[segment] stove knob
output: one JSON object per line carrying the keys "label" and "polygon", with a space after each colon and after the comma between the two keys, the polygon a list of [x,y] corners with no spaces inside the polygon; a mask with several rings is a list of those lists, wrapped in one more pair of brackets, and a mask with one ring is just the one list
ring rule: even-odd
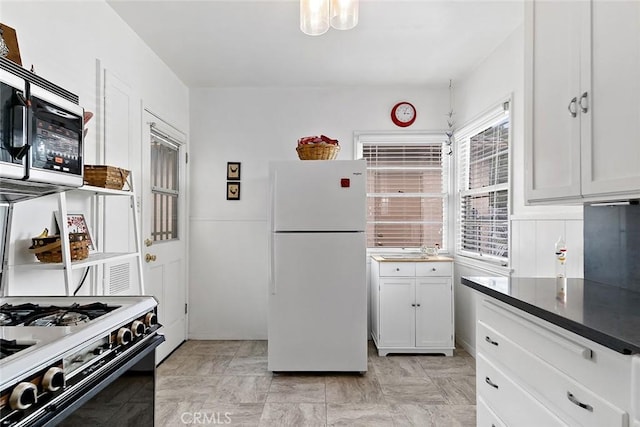
{"label": "stove knob", "polygon": [[37,399],[37,388],[35,384],[28,382],[21,382],[14,388],[11,394],[9,399],[10,407],[14,410],[20,410],[29,408],[32,404],[36,403]]}
{"label": "stove knob", "polygon": [[150,312],[146,314],[145,319],[145,324],[149,327],[153,326],[157,324],[157,317],[155,313],[154,312]]}
{"label": "stove knob", "polygon": [[132,331],[134,337],[137,337],[143,335],[145,331],[145,325],[140,321],[137,320],[132,323],[131,328],[131,333]]}
{"label": "stove knob", "polygon": [[117,343],[120,345],[126,345],[130,343],[132,339],[132,335],[131,331],[127,328],[122,328],[118,329],[117,338]]}
{"label": "stove knob", "polygon": [[42,388],[47,391],[56,391],[65,386],[65,380],[63,370],[57,367],[52,367],[47,371],[43,377],[42,382]]}

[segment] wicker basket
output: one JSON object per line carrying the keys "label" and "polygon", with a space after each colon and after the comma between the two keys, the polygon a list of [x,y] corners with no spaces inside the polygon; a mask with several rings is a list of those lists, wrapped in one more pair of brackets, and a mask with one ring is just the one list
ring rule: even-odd
{"label": "wicker basket", "polygon": [[[57,263],[62,262],[62,248],[59,234],[54,236],[32,238],[32,245],[28,250],[35,255],[40,262],[47,263]],[[70,249],[70,253],[71,261],[81,260],[87,258],[89,254],[89,249],[90,241],[86,233],[69,233]]]}
{"label": "wicker basket", "polygon": [[304,144],[302,145],[298,145],[296,149],[298,155],[301,160],[332,160],[336,158],[338,153],[340,150],[340,146],[331,144]]}
{"label": "wicker basket", "polygon": [[84,180],[86,184],[93,186],[111,189],[122,190],[129,174],[128,170],[106,165],[84,165]]}

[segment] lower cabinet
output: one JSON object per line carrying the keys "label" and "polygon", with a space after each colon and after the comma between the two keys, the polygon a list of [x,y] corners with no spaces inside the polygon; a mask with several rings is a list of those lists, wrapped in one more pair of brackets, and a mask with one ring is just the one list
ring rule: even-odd
{"label": "lower cabinet", "polygon": [[[372,261],[371,290],[372,324],[372,336],[381,357],[389,353],[442,353],[449,356],[453,355],[454,344],[453,325],[452,271],[450,262],[424,262],[430,264],[428,269],[417,265],[422,263],[383,263],[374,260]],[[420,277],[415,273],[426,274]]]}
{"label": "lower cabinet", "polygon": [[630,403],[632,399],[631,356],[620,354],[519,310],[491,298],[482,298],[478,309],[476,370],[477,374],[478,424],[491,426],[492,422],[481,424],[480,419],[490,420],[492,415],[505,425],[532,426],[629,426]]}

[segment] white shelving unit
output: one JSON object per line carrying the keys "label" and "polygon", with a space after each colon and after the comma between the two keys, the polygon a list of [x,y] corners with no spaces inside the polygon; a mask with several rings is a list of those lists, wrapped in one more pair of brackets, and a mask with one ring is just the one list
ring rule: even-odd
{"label": "white shelving unit", "polygon": [[[108,263],[135,259],[137,267],[138,291],[143,296],[145,292],[143,277],[143,272],[138,213],[136,207],[136,197],[131,180],[131,191],[109,189],[91,186],[84,186],[58,193],[58,218],[66,218],[68,213],[67,204],[67,193],[74,192],[84,193],[89,197],[99,198],[110,197],[128,197],[130,201],[130,211],[132,216],[135,242],[135,252],[100,252],[90,253],[87,259],[71,261],[69,239],[63,237],[61,241],[62,247],[62,263],[46,263],[36,262],[5,267],[16,269],[62,270],[64,275],[66,295],[71,297],[73,293],[73,271],[94,266],[103,265]],[[69,232],[67,221],[60,221],[60,236],[68,236]],[[8,240],[10,237],[12,216],[10,209],[9,219]],[[6,292],[8,283],[3,283],[2,289]],[[8,280],[8,274],[3,274],[3,281]],[[93,203],[93,208],[97,209],[98,203]],[[92,289],[91,294],[96,294],[96,290]]]}

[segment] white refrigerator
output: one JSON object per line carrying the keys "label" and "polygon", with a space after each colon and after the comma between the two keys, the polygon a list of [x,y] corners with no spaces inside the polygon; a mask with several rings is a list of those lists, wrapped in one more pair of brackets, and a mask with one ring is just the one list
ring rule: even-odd
{"label": "white refrigerator", "polygon": [[367,310],[365,225],[366,221],[366,164],[365,160],[349,161],[309,161],[271,162],[270,167],[270,271],[268,321],[268,370],[273,371],[320,371],[367,372]]}

